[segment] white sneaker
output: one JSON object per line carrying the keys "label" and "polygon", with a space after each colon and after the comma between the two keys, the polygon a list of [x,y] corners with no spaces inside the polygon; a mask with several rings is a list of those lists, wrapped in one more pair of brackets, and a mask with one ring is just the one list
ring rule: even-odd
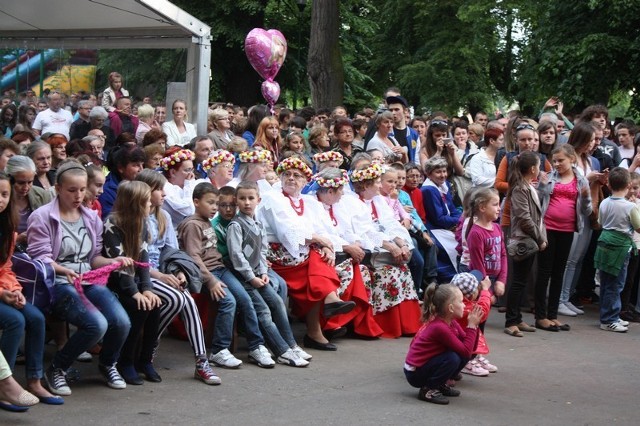
{"label": "white sneaker", "polygon": [[90,353],[86,351],[82,353],[76,358],[77,361],[82,362],[91,362],[92,360],[92,354],[90,354]]}
{"label": "white sneaker", "polygon": [[628,329],[628,327],[624,326],[617,322],[612,322],[614,323],[606,324],[600,324],[600,329],[608,331],[617,332],[626,332]]}
{"label": "white sneaker", "polygon": [[484,368],[480,365],[478,361],[474,359],[468,362],[466,366],[460,371],[465,374],[482,377],[488,376],[491,373]]}
{"label": "white sneaker", "polygon": [[616,322],[621,325],[625,327],[628,327],[630,323],[627,321],[623,320],[619,318]]}
{"label": "white sneaker", "polygon": [[292,349],[288,349],[285,353],[281,354],[277,359],[278,363],[295,367],[305,367],[309,365],[309,361],[305,360],[296,354]]}
{"label": "white sneaker", "polygon": [[259,345],[257,348],[249,352],[249,360],[255,362],[259,367],[264,368],[274,368],[275,364],[269,351],[263,345]]}
{"label": "white sneaker", "polygon": [[307,361],[309,361],[312,359],[312,355],[311,355],[305,351],[300,347],[297,345],[292,348],[292,351],[301,358]]}
{"label": "white sneaker", "polygon": [[584,311],[583,310],[578,308],[570,302],[563,303],[568,309],[572,311],[578,315],[584,315]]}
{"label": "white sneaker", "polygon": [[220,367],[225,368],[232,369],[236,369],[240,367],[242,363],[242,361],[238,359],[227,349],[224,349],[219,352],[215,354],[210,354],[209,361]]}
{"label": "white sneaker", "polygon": [[480,356],[476,358],[480,366],[491,373],[494,373],[498,371],[498,367],[490,363],[488,359],[487,360],[484,356]]}
{"label": "white sneaker", "polygon": [[558,314],[565,316],[573,317],[577,316],[577,313],[572,310],[566,305],[564,303],[560,303],[558,307]]}

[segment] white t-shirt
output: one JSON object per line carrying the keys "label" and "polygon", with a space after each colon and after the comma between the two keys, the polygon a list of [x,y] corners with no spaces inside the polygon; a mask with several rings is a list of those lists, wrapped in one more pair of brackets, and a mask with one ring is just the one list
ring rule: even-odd
{"label": "white t-shirt", "polygon": [[68,140],[70,127],[73,121],[72,113],[61,108],[56,113],[49,108],[37,114],[33,124],[33,129],[40,131],[41,135],[45,133],[59,133],[64,135]]}

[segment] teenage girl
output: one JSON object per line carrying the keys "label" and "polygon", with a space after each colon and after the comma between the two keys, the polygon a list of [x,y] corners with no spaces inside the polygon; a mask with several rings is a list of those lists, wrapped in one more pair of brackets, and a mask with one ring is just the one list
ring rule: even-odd
{"label": "teenage girl", "polygon": [[547,249],[539,253],[538,260],[538,274],[535,292],[535,307],[536,327],[548,331],[571,330],[569,325],[560,323],[557,319],[559,301],[567,259],[571,249],[574,234],[577,230],[580,222],[578,215],[588,216],[592,211],[590,191],[588,181],[575,169],[576,153],[572,146],[568,144],[564,144],[552,151],[552,161],[554,169],[548,176],[541,174],[538,190],[540,196],[543,215],[546,228],[548,245]]}
{"label": "teenage girl", "polygon": [[420,388],[418,398],[424,401],[439,404],[449,404],[448,396],[454,397],[460,395],[460,391],[451,388],[446,382],[456,377],[471,358],[478,334],[478,325],[481,320],[483,310],[477,305],[468,316],[467,328],[463,330],[456,320],[463,317],[465,307],[462,292],[456,287],[450,284],[440,285],[432,284],[426,289],[423,310],[423,324],[412,341],[405,361],[404,372],[409,384],[414,387]]}
{"label": "teenage girl", "polygon": [[254,147],[270,151],[274,162],[274,168],[276,167],[280,159],[281,147],[282,143],[279,126],[277,119],[273,117],[265,117],[260,123],[258,127],[255,141],[253,145]]}
{"label": "teenage girl", "polygon": [[[179,246],[174,228],[170,216],[162,207],[165,195],[163,190],[167,181],[163,175],[151,170],[143,170],[135,179],[145,183],[151,188],[151,209],[147,224],[150,236],[149,253],[150,273],[154,283],[153,292],[159,296],[162,302],[158,330],[156,337],[156,347],[162,334],[174,317],[179,314],[185,326],[187,336],[195,355],[195,370],[194,377],[210,385],[219,385],[221,381],[211,368],[207,360],[206,347],[203,328],[196,303],[188,290],[186,276],[182,271],[172,274],[160,272],[160,252],[166,249],[178,250]],[[153,376],[153,371],[141,368],[148,381],[158,381],[159,377]]]}
{"label": "teenage girl", "polygon": [[[511,201],[511,239],[517,240],[525,238],[531,238],[537,242],[539,251],[543,252],[547,247],[546,230],[544,225],[541,204],[536,190],[531,183],[537,178],[540,172],[540,157],[535,152],[527,151],[512,159],[508,196]],[[522,331],[532,332],[536,329],[524,322],[520,311],[526,292],[527,281],[535,260],[536,254],[519,261],[513,260],[511,271],[512,283],[507,293],[505,327],[504,332],[510,336],[523,337]]]}
{"label": "teenage girl", "polygon": [[90,162],[88,156],[81,155],[78,159],[83,165],[87,171],[88,179],[83,205],[88,208],[96,211],[101,218],[102,216],[102,208],[98,199],[104,191],[104,186],[106,178],[102,168]]}
{"label": "teenage girl", "polygon": [[13,272],[11,259],[14,249],[16,232],[18,220],[16,210],[11,194],[12,190],[9,178],[4,172],[0,172],[0,328],[2,335],[0,342],[0,349],[5,356],[10,369],[14,370],[17,353],[23,336],[25,337],[25,342],[27,389],[37,397],[43,403],[59,405],[64,403],[63,397],[51,395],[42,385],[41,380],[43,376],[43,363],[45,336],[45,317],[38,308],[27,302],[22,292],[22,288]]}
{"label": "teenage girl", "polygon": [[[151,281],[148,267],[137,265],[123,270],[111,272],[108,285],[118,296],[120,302],[128,314],[131,321],[131,329],[121,351],[117,367],[127,384],[140,385],[144,382],[136,370],[135,365],[144,366],[146,371],[153,369],[151,365],[155,346],[159,316],[160,298],[151,291],[153,287]],[[124,257],[148,264],[149,256],[147,248],[148,234],[146,223],[151,204],[150,199],[151,191],[146,183],[135,181],[124,181],[119,184],[113,209],[105,222],[103,238],[103,255],[107,258]]]}

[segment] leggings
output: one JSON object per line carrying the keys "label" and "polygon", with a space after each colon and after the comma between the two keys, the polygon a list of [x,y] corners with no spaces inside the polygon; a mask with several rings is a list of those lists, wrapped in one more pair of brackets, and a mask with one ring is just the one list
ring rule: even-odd
{"label": "leggings", "polygon": [[153,280],[154,286],[153,291],[162,301],[162,305],[160,308],[160,316],[156,341],[159,342],[160,337],[174,317],[179,313],[184,325],[190,343],[196,357],[207,355],[203,328],[198,309],[192,296],[188,291],[180,291],[158,280]]}
{"label": "leggings", "polygon": [[[535,292],[535,316],[536,320],[547,319],[553,320],[557,319],[557,315],[564,274],[568,257],[571,249],[574,233],[551,230],[547,230],[548,247],[538,254],[538,277]],[[548,300],[547,297],[547,288],[548,290]]]}

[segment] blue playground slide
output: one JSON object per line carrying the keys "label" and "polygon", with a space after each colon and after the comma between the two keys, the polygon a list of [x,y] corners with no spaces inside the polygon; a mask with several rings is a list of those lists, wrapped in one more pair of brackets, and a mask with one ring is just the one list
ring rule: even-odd
{"label": "blue playground slide", "polygon": [[[40,80],[40,67],[41,55],[44,59],[45,67],[47,67],[55,62],[58,49],[48,49],[31,57],[18,65],[17,72],[15,67],[2,76],[0,80],[0,91],[15,88],[16,78],[19,74],[20,82],[20,87],[22,91],[36,83]],[[11,55],[4,55],[2,63],[5,64],[10,60],[15,60],[15,56]]]}

